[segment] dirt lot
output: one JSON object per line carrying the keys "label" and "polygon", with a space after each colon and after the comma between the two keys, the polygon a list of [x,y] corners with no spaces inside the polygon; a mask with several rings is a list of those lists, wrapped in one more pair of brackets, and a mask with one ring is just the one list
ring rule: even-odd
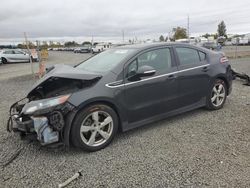
{"label": "dirt lot", "polygon": [[[93,54],[86,53],[78,54],[80,53],[75,54],[72,52],[56,52],[50,51],[49,54],[49,58],[47,62],[46,61],[45,66],[48,66],[56,64],[62,64],[60,63],[67,64],[76,64],[86,59],[92,55]],[[10,64],[2,65],[0,67],[0,80],[4,79],[11,78],[24,75],[31,74],[31,67],[30,63],[14,63]],[[37,63],[33,63],[34,71],[36,73],[38,73],[39,69],[39,64]]]}
{"label": "dirt lot", "polygon": [[[17,135],[6,132],[7,111],[11,104],[22,97],[34,82],[31,76],[12,77],[15,75],[20,75],[28,67],[28,64],[13,64],[0,67],[0,91],[1,95],[0,104],[0,187],[55,187],[70,177],[80,169],[84,167],[83,176],[67,187],[250,187],[250,87],[243,86],[240,81],[234,81],[232,94],[228,98],[224,108],[218,111],[208,111],[204,109],[200,109],[180,115],[124,133],[120,133],[115,139],[110,146],[103,150],[93,153],[88,153],[75,149],[52,149],[41,147],[38,143],[23,141]],[[87,58],[87,54],[76,54],[60,52],[50,53],[49,63],[77,63],[82,59]],[[239,71],[250,73],[250,58],[244,58],[236,60],[231,60],[232,66]],[[21,152],[11,164],[5,164],[19,149]]]}
{"label": "dirt lot", "polygon": [[250,57],[250,46],[225,46],[227,47],[223,47],[223,51],[224,51],[227,57],[231,58],[235,58],[238,57],[236,58],[246,57]]}

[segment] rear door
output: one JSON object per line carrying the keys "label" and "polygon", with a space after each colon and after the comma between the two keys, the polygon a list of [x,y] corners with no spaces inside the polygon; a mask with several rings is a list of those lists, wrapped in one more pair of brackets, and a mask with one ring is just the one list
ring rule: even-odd
{"label": "rear door", "polygon": [[182,107],[194,104],[200,102],[204,102],[207,92],[209,84],[209,71],[210,73],[207,54],[204,52],[194,48],[188,47],[177,46],[176,48],[175,46],[175,51],[178,63],[178,71],[179,93],[179,100],[180,104]]}
{"label": "rear door", "polygon": [[[125,69],[125,103],[128,110],[128,119],[129,123],[132,123],[148,119],[153,117],[170,111],[176,107],[177,100],[176,96],[178,89],[178,85],[175,76],[172,72],[176,72],[177,68],[173,59],[172,49],[165,47],[166,48],[152,49],[144,52],[139,55],[129,63]],[[141,78],[140,80],[130,80],[131,76],[130,73],[134,71],[134,72],[140,67],[145,65],[153,67],[156,71],[155,75]]]}
{"label": "rear door", "polygon": [[16,61],[25,62],[29,60],[29,55],[19,50],[15,50],[14,53],[15,59]]}

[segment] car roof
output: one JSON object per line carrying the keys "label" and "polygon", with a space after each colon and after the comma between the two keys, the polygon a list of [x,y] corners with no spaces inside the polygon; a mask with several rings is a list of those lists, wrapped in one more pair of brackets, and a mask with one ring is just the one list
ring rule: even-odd
{"label": "car roof", "polygon": [[189,47],[200,48],[200,47],[190,44],[186,43],[168,42],[159,42],[155,43],[149,43],[137,44],[127,45],[115,47],[115,48],[124,49],[135,49],[142,50],[156,47],[171,46],[178,46]]}

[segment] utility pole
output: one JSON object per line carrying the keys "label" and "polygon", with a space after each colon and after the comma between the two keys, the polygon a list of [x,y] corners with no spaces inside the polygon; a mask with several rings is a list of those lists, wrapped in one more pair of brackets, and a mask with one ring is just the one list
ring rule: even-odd
{"label": "utility pole", "polygon": [[91,45],[93,48],[93,36],[92,34]]}
{"label": "utility pole", "polygon": [[33,65],[32,61],[31,54],[29,47],[27,36],[25,31],[24,33],[24,36],[27,50],[28,50],[30,62],[32,75],[34,76],[34,72]]}
{"label": "utility pole", "polygon": [[36,49],[38,54],[39,66],[39,78],[41,78],[41,74],[40,71],[41,73],[42,62],[41,53],[39,49],[40,49],[40,41],[36,40],[36,43],[37,49]]}
{"label": "utility pole", "polygon": [[187,23],[187,30],[188,40],[190,43],[190,34],[189,27],[190,23],[189,16],[188,14]]}
{"label": "utility pole", "polygon": [[124,30],[122,30],[122,40],[124,43]]}

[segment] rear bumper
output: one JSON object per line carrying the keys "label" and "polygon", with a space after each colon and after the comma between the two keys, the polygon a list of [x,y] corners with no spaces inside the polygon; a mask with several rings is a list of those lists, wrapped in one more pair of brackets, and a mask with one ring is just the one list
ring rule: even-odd
{"label": "rear bumper", "polygon": [[232,80],[231,83],[229,85],[228,91],[228,95],[230,95],[232,91]]}

